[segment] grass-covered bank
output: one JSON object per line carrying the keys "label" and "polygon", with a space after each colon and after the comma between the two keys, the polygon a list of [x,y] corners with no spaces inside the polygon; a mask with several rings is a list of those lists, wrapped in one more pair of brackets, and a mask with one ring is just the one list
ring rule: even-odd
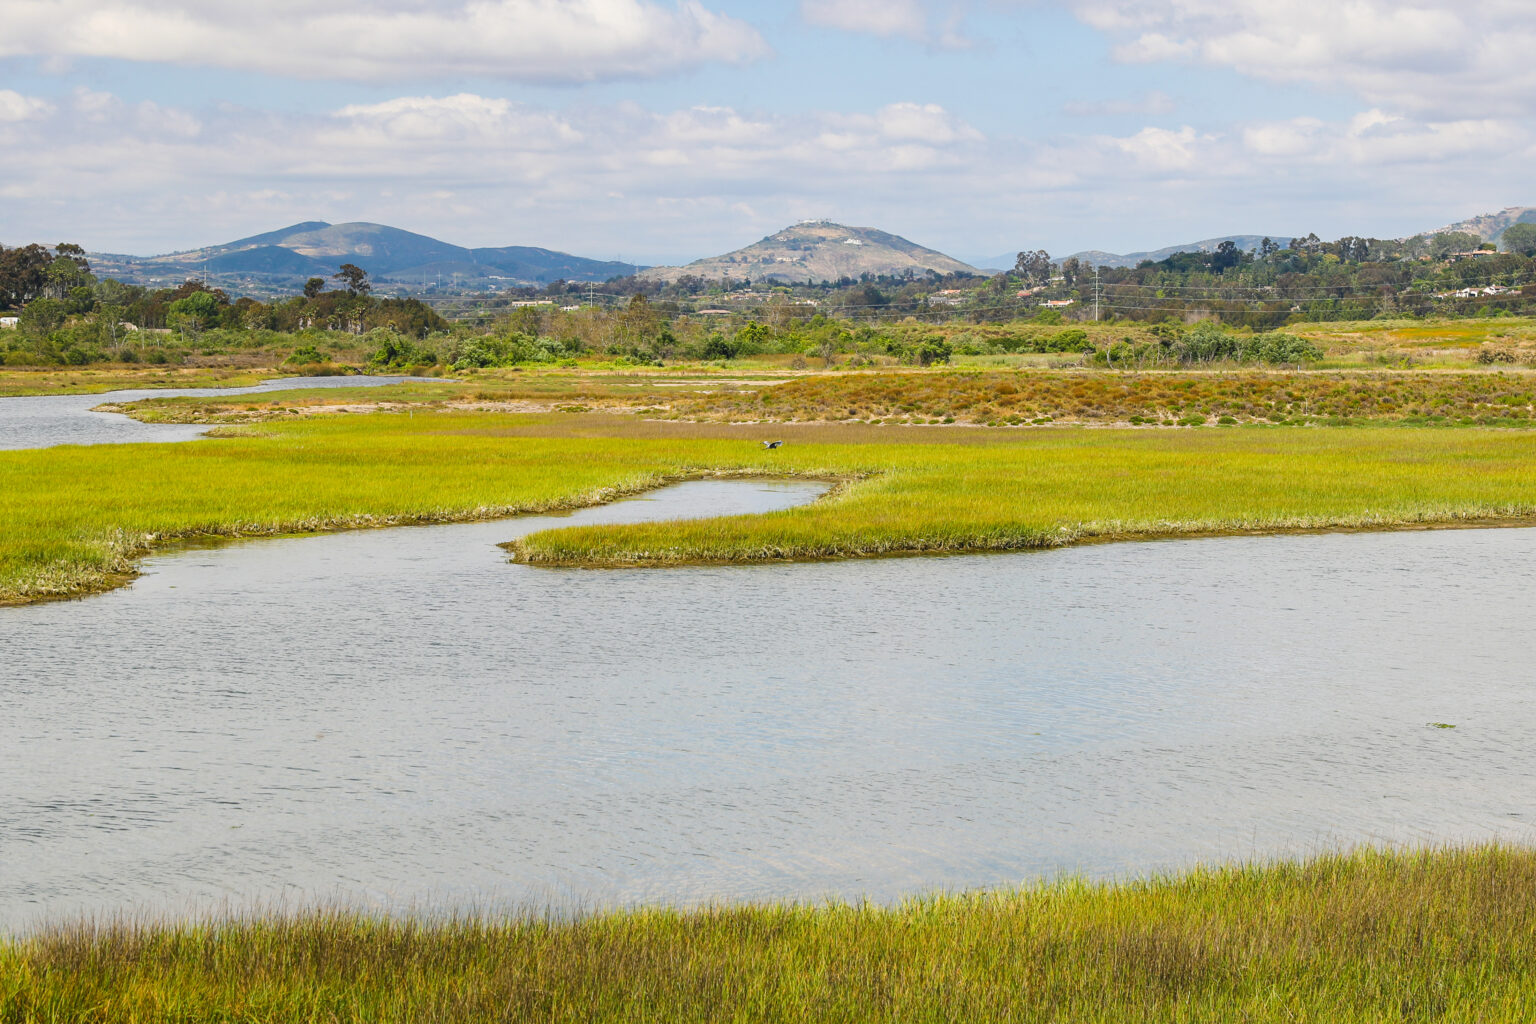
{"label": "grass-covered bank", "polygon": [[128,368],[124,367],[92,367],[44,368],[21,370],[10,368],[0,371],[0,398],[68,394],[91,394],[119,390],[179,388],[245,387],[271,379],[296,375],[292,369],[266,368],[258,366]]}
{"label": "grass-covered bank", "polygon": [[1489,845],[1460,851],[1328,854],[1307,862],[1199,870],[1151,881],[1111,884],[1064,882],[1003,892],[931,897],[900,905],[742,906],[693,911],[650,909],[596,915],[569,922],[486,918],[440,923],[372,919],[343,913],[167,926],[69,926],[0,945],[0,1022],[109,1021],[391,1022],[396,1021],[1094,1021],[1527,1022],[1536,998],[1536,851]]}
{"label": "grass-covered bank", "polygon": [[[0,600],[27,600],[101,589],[122,580],[142,553],[181,538],[240,536],[495,517],[594,504],[675,480],[719,474],[787,475],[855,481],[812,505],[776,513],[676,523],[562,529],[533,534],[517,543],[520,558],[551,564],[654,564],[1043,547],[1085,540],[1234,532],[1520,520],[1536,516],[1536,431],[1387,429],[1317,431],[1270,428],[1164,431],[1066,429],[1036,433],[964,428],[926,431],[862,424],[756,426],[658,422],[594,414],[529,416],[419,412],[317,418],[228,429],[238,436],[173,445],[121,445],[0,452]],[[787,437],[785,448],[765,452],[758,440]]]}

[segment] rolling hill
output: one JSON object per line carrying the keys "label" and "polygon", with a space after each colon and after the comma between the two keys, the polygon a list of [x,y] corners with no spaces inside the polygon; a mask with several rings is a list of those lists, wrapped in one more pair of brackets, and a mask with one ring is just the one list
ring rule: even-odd
{"label": "rolling hill", "polygon": [[366,269],[375,282],[427,287],[442,278],[451,280],[459,287],[481,287],[505,284],[543,284],[556,280],[599,281],[636,272],[637,266],[589,259],[538,247],[515,246],[471,249],[386,225],[361,222],[338,224],[311,221],[221,244],[152,257],[90,254],[98,273],[132,283],[159,283],[207,274],[211,284],[266,287],[293,290],[311,276],[330,277],[342,263],[353,263]]}
{"label": "rolling hill", "polygon": [[893,234],[866,227],[852,227],[825,221],[799,223],[734,252],[695,261],[681,267],[653,267],[638,275],[647,280],[675,281],[686,274],[706,279],[732,278],[759,281],[836,281],[845,277],[857,279],[862,275],[897,276],[909,271],[919,275],[931,270],[939,274],[978,273],[974,267]]}
{"label": "rolling hill", "polygon": [[1489,242],[1498,242],[1507,228],[1517,223],[1536,223],[1536,207],[1508,207],[1499,212],[1480,215],[1427,233],[1427,234],[1456,231],[1474,234]]}

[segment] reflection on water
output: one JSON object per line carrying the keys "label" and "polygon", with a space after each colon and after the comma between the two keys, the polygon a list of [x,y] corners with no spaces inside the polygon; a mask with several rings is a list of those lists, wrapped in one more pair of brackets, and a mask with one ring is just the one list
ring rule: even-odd
{"label": "reflection on water", "polygon": [[[0,737],[0,930],[83,910],[185,911],[254,900],[334,898],[393,909],[533,902],[569,906],[740,898],[875,896],[1014,882],[1060,871],[1139,873],[1209,859],[1304,853],[1339,843],[1529,837],[1535,767],[1530,578],[1536,531],[1514,530],[1247,538],[1098,546],[1032,554],[645,571],[538,570],[506,564],[495,543],[549,521],[527,520],[258,542],[156,558],[133,588],[87,600],[0,613],[4,706]],[[738,482],[692,484],[572,518],[585,520],[712,513],[797,503],[803,489]]]}
{"label": "reflection on water", "polygon": [[426,378],[354,375],[350,376],[285,378],[237,388],[143,389],[91,394],[75,394],[0,398],[0,450],[40,448],[68,444],[88,445],[117,443],[189,441],[199,437],[208,427],[194,424],[144,424],[121,414],[91,411],[98,405],[177,396],[204,397],[316,388],[372,387]]}

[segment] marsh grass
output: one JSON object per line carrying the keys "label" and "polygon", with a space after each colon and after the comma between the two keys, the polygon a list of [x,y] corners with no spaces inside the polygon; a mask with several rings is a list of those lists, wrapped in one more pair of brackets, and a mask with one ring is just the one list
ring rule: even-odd
{"label": "marsh grass", "polygon": [[372,408],[449,408],[497,411],[640,411],[650,417],[729,422],[879,422],[929,425],[956,423],[1013,429],[1068,424],[1168,427],[1197,425],[1208,421],[1300,425],[1475,425],[1527,427],[1536,425],[1536,375],[1516,369],[1449,372],[1376,368],[1333,372],[1228,370],[1136,373],[1098,370],[914,370],[807,374],[788,379],[534,374],[469,382],[414,382],[375,389],[320,389],[249,396],[152,398],[122,408],[133,417],[152,422],[236,423],[280,419],[297,412],[357,411]]}
{"label": "marsh grass", "polygon": [[918,430],[864,425],[772,428],[795,439],[776,462],[789,471],[853,480],[813,505],[767,514],[663,523],[559,528],[527,535],[509,545],[522,561],[555,565],[648,565],[1047,548],[1088,541],[1328,529],[1386,529],[1412,526],[1526,521],[1536,510],[1536,433],[1488,431],[1425,432],[1404,428],[1350,431],[1216,430],[1192,431],[1066,430],[1011,435],[976,429]]}
{"label": "marsh grass", "polygon": [[122,389],[236,387],[252,385],[271,378],[295,375],[292,369],[265,369],[253,367],[225,366],[221,367],[183,367],[169,368],[83,367],[26,369],[6,368],[0,371],[0,398],[34,395],[98,393]]}
{"label": "marsh grass", "polygon": [[[1536,431],[1390,429],[1297,431],[1244,428],[1154,431],[1065,429],[1035,432],[829,424],[754,426],[658,422],[623,416],[563,415],[525,416],[420,412],[309,419],[223,428],[231,437],[172,445],[121,445],[0,452],[0,601],[29,600],[98,590],[124,581],[144,552],[180,541],[492,518],[593,505],[670,482],[716,475],[801,476],[845,483],[809,506],[763,515],[656,524],[571,528],[531,534],[513,545],[518,558],[542,564],[633,565],[1034,548],[1084,541],[1216,533],[1524,520],[1536,513]],[[790,439],[784,449],[764,452],[758,442],[772,435]]]}
{"label": "marsh grass", "polygon": [[1343,372],[1239,371],[1164,372],[1038,371],[956,371],[807,376],[766,388],[680,396],[671,405],[671,414],[683,418],[745,421],[876,420],[923,423],[955,421],[1005,427],[1028,427],[1047,416],[1051,422],[1183,426],[1224,418],[1234,423],[1251,422],[1331,425],[1369,423],[1417,424],[1436,423],[1530,426],[1536,411],[1536,378],[1523,372],[1408,372],[1385,370]]}
{"label": "marsh grass", "polygon": [[932,896],[891,907],[863,904],[724,906],[694,911],[643,909],[559,921],[543,918],[379,919],[339,912],[165,926],[108,924],[64,926],[0,946],[0,1022],[126,1021],[377,1022],[412,1021],[1094,1021],[1528,1022],[1536,999],[1536,852],[1493,845],[1432,852],[1350,852],[1294,863],[1198,869],[1174,876],[1114,885],[1067,880],[1009,891]]}

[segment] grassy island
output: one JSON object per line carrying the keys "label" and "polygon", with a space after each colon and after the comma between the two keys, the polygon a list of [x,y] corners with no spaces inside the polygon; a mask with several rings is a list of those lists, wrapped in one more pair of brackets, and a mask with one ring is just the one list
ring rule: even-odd
{"label": "grassy island", "polygon": [[1161,879],[1115,884],[1064,881],[1010,891],[926,897],[894,907],[843,904],[634,910],[573,920],[470,918],[435,923],[324,912],[305,916],[171,925],[76,925],[0,944],[0,1024],[69,1021],[411,1022],[552,1021],[813,1021],[1310,1022],[1340,1024],[1399,1022],[1528,1022],[1536,999],[1536,851],[1487,846],[1438,852],[1337,854],[1299,863],[1202,869]]}
{"label": "grassy island", "polygon": [[[532,534],[514,545],[517,558],[540,564],[617,566],[1040,548],[1082,541],[1242,532],[1524,521],[1536,513],[1536,431],[1491,428],[1440,430],[1410,427],[1332,430],[1260,426],[1172,430],[1070,428],[1032,431],[952,427],[928,429],[868,424],[739,424],[671,422],[602,414],[520,415],[424,411],[319,417],[224,427],[225,437],[176,445],[120,445],[0,452],[0,600],[14,602],[100,590],[126,579],[144,552],[182,540],[489,518],[590,505],[673,481],[717,475],[799,476],[844,481],[830,496],[805,507],[770,514],[666,524],[573,528]],[[760,440],[786,438],[785,448],[766,452]]]}

